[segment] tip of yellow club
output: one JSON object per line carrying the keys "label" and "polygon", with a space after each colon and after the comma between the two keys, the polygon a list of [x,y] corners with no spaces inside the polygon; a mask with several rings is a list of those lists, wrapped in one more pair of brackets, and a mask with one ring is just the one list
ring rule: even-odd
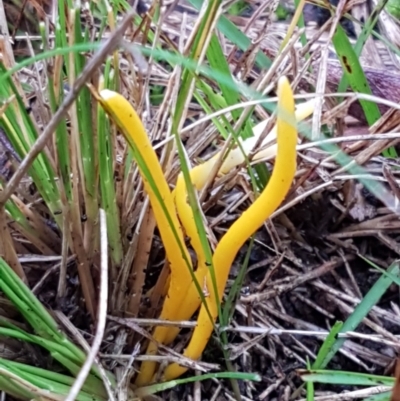
{"label": "tip of yellow club", "polygon": [[107,100],[115,96],[115,92],[112,91],[108,89],[104,89],[100,91],[100,96],[105,100]]}

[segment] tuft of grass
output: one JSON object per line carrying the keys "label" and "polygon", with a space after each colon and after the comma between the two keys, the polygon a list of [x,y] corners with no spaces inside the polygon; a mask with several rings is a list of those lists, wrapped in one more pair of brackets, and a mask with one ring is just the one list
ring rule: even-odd
{"label": "tuft of grass", "polygon": [[[36,399],[35,392],[44,393],[50,390],[50,399],[57,400],[60,395],[67,395],[72,384],[86,358],[85,353],[70,340],[59,328],[57,323],[37,299],[4,260],[0,257],[0,289],[29,324],[35,334],[31,334],[6,320],[0,318],[0,335],[38,345],[45,350],[62,366],[69,372],[70,376],[43,369],[38,368],[0,358],[0,388],[4,391],[23,399]],[[98,368],[93,366],[78,398],[83,401],[91,398],[97,400],[107,400],[107,395]],[[115,384],[115,378],[110,373],[109,380]]]}

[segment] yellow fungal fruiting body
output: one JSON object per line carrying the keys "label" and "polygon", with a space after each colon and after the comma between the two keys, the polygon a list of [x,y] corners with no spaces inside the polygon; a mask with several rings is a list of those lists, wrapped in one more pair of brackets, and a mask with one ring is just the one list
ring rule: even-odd
{"label": "yellow fungal fruiting body", "polygon": [[[180,224],[184,227],[185,234],[190,238],[191,244],[197,255],[198,265],[194,276],[201,287],[206,286],[206,305],[201,306],[197,324],[190,342],[184,353],[187,358],[199,359],[212,333],[218,313],[217,304],[221,301],[231,266],[237,253],[246,241],[280,205],[290,188],[296,169],[296,151],[297,139],[296,120],[301,121],[313,113],[314,102],[307,102],[298,106],[296,112],[292,92],[287,78],[280,78],[278,85],[278,115],[277,124],[262,142],[262,146],[272,142],[277,138],[277,143],[260,151],[252,157],[256,161],[276,155],[275,166],[267,187],[257,199],[230,228],[220,241],[213,256],[213,265],[215,269],[216,293],[214,288],[188,198],[186,185],[183,174],[179,174],[175,190],[171,193],[158,160],[142,124],[136,113],[127,100],[117,93],[107,90],[101,91],[101,103],[119,127],[133,150],[136,158],[141,161],[139,168],[157,223],[171,269],[170,282],[160,318],[167,320],[188,320],[201,304],[200,296],[190,274],[191,260],[184,242],[184,237]],[[245,161],[245,156],[252,150],[266,126],[266,121],[254,127],[254,137],[241,141],[241,148],[232,149],[224,160],[218,173],[225,174]],[[193,168],[190,172],[191,181],[196,190],[202,190],[221,154],[217,154],[205,163]],[[162,326],[154,328],[153,340],[148,345],[147,354],[153,355],[157,353],[159,343],[170,344],[179,332],[179,328]],[[142,365],[135,385],[142,386],[148,384],[153,378],[157,363],[146,361]],[[162,380],[171,380],[183,374],[187,369],[177,364],[170,364],[165,371]],[[207,312],[207,307],[211,314],[212,320]],[[147,181],[148,176],[152,182]]]}
{"label": "yellow fungal fruiting body", "polygon": [[[139,167],[145,190],[147,192],[171,268],[170,286],[163,307],[160,318],[172,320],[176,311],[180,309],[189,286],[192,281],[188,264],[191,260],[185,244],[181,226],[176,214],[175,204],[158,159],[145,130],[135,111],[126,99],[119,94],[109,90],[102,90],[100,93],[102,106],[118,125],[134,152],[134,156],[144,161],[147,171],[142,170],[143,165]],[[138,384],[145,384],[152,378],[156,365],[153,361],[143,365],[137,381]],[[155,327],[153,335],[155,341],[163,344],[168,327]],[[158,348],[156,343],[150,342],[147,354],[155,354]],[[158,197],[147,179],[146,175],[150,174],[158,192]]]}
{"label": "yellow fungal fruiting body", "polygon": [[[184,356],[195,360],[200,357],[212,333],[215,320],[218,314],[217,304],[222,298],[231,266],[239,250],[247,240],[279,206],[286,196],[291,186],[296,170],[296,158],[297,130],[295,126],[295,107],[293,95],[288,80],[283,76],[278,83],[278,99],[277,138],[277,152],[275,164],[271,177],[264,191],[230,228],[217,245],[213,258],[217,288],[217,294],[214,289],[209,271],[206,276],[207,288],[209,296],[205,299],[213,320],[209,318],[206,307],[202,305],[193,335],[185,351]],[[187,368],[175,363],[168,366],[164,373],[163,380],[173,380],[186,372]]]}
{"label": "yellow fungal fruiting body", "polygon": [[[188,201],[188,196],[184,178],[182,173],[178,176],[176,188],[173,193],[177,211],[181,222],[185,230],[187,237],[190,238],[190,242],[197,256],[197,268],[195,274],[197,282],[202,285],[198,278],[204,277],[207,270],[206,258],[197,229],[191,207]],[[196,287],[193,282],[189,287],[184,300],[180,308],[176,312],[175,317],[177,321],[189,319],[199,307],[201,300]],[[205,181],[207,177],[211,172],[213,165],[208,163],[201,171],[197,171],[196,168],[191,171],[191,182],[198,191],[205,185]],[[175,339],[180,330],[180,327],[169,327],[164,343],[168,345]],[[195,288],[194,292],[191,287]]]}
{"label": "yellow fungal fruiting body", "polygon": [[[174,198],[179,218],[198,258],[198,265],[195,275],[197,282],[202,286],[208,270],[205,261],[205,257],[197,230],[192,210],[188,201],[187,191],[184,178],[181,173],[178,178],[174,194]],[[230,151],[220,167],[219,174],[226,174],[234,168],[244,163],[245,159],[243,152],[247,155],[251,152],[267,125],[267,120],[260,123],[253,128],[254,137],[249,138],[241,142],[242,149],[238,147]],[[182,306],[176,316],[176,321],[186,320],[190,319],[201,304],[201,298],[197,290],[196,285],[192,282]],[[221,155],[218,153],[204,163],[193,168],[190,172],[191,182],[198,191],[202,190],[215,164]],[[314,109],[314,100],[297,105],[295,113],[296,122],[300,122],[311,115]],[[273,156],[277,153],[277,144],[273,144],[265,149],[258,152],[254,155],[253,160],[258,160]],[[170,327],[166,336],[165,343],[167,345],[172,343],[180,331],[180,327]],[[276,138],[277,128],[276,124],[263,141],[261,146],[273,142]]]}

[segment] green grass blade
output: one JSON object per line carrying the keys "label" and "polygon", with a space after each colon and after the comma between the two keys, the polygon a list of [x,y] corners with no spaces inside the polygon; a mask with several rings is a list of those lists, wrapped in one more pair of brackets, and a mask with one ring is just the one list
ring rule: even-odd
{"label": "green grass blade", "polygon": [[385,7],[388,13],[392,15],[394,17],[398,19],[400,19],[400,2],[399,4],[398,0],[388,0]]}
{"label": "green grass blade", "polygon": [[[25,59],[16,64],[12,69],[0,71],[0,87],[14,74],[23,68],[29,66],[38,61],[44,60],[48,58],[60,55],[64,56],[74,52],[83,52],[92,51],[97,49],[101,47],[100,43],[89,42],[78,45],[68,46],[64,46],[60,48],[56,48],[45,52],[39,53],[37,55]],[[1,62],[0,66],[4,67]]]}
{"label": "green grass blade", "polygon": [[[384,6],[384,3],[388,0],[381,0],[377,6],[369,16],[367,20],[363,26],[361,31],[358,37],[353,49],[356,56],[360,57],[365,44],[368,38],[373,32],[373,30],[379,18],[379,14]],[[338,92],[346,92],[348,85],[348,81],[346,75],[343,75],[338,87]]]}
{"label": "green grass blade", "polygon": [[[239,90],[236,87],[236,85],[231,75],[230,69],[227,61],[217,38],[216,34],[213,34],[206,54],[211,67],[213,69],[225,75],[227,81],[230,81],[228,85],[223,82],[219,83],[220,88],[222,93],[222,97],[225,101],[227,105],[232,105],[240,102]],[[233,110],[231,113],[233,118],[236,120],[239,118],[241,114],[240,110]],[[248,135],[252,135],[252,133],[248,131]]]}
{"label": "green grass blade", "polygon": [[[306,397],[307,401],[313,401],[314,399],[314,383],[311,381],[306,383]],[[307,369],[311,371],[311,367],[309,359],[307,357]]]}
{"label": "green grass blade", "polygon": [[[110,249],[110,255],[114,264],[119,267],[122,262],[123,254],[120,221],[120,214],[117,203],[114,182],[114,158],[113,154],[114,143],[109,122],[103,109],[100,106],[97,110],[98,116],[98,141],[100,185],[101,201],[101,207],[105,210],[108,230],[107,230]],[[105,79],[104,88],[110,88],[109,79],[111,59],[107,59],[104,75]]]}
{"label": "green grass blade", "polygon": [[[304,8],[298,21],[297,25],[300,29],[304,29],[305,28],[304,13]],[[300,36],[300,39],[303,47],[305,47],[307,43],[307,39],[306,34],[304,31]],[[300,4],[300,1],[302,0],[294,0],[295,8],[297,10]],[[307,53],[306,58],[307,59],[310,57],[309,53]]]}
{"label": "green grass blade", "polygon": [[388,272],[381,268],[377,265],[371,261],[367,258],[360,254],[357,255],[372,267],[378,271],[383,275],[387,277],[400,287],[400,278]]}
{"label": "green grass blade", "polygon": [[[94,114],[91,108],[98,104],[92,100],[89,89],[85,86],[80,92],[77,99],[77,108],[79,119],[80,142],[82,158],[83,171],[85,179],[85,187],[87,194],[91,199],[95,199],[97,194],[97,179],[95,171],[96,167],[94,144],[96,137],[95,126],[93,123]],[[75,8],[74,37],[74,44],[80,44],[87,43],[88,38],[81,32],[81,19],[80,8]],[[78,77],[82,72],[85,66],[86,60],[85,56],[80,53],[74,53],[75,65],[75,71],[74,76]],[[95,206],[93,211],[87,210],[86,214],[93,214],[98,215],[98,211]],[[93,201],[86,206],[90,207],[93,203]]]}
{"label": "green grass blade", "polygon": [[[0,118],[0,124],[14,149],[22,160],[38,137],[35,126],[32,121],[18,92],[10,76],[0,86],[0,101],[15,96],[15,100],[8,106]],[[45,154],[41,153],[33,162],[29,172],[39,192],[48,206],[58,224],[62,223],[59,214],[61,208],[60,197],[52,165]],[[7,73],[7,71],[2,63],[0,63],[0,81]]]}
{"label": "green grass blade", "polygon": [[[42,337],[30,334],[4,320],[0,320],[0,335],[18,339],[25,342],[29,342],[40,346],[48,351],[52,357],[68,370],[72,374],[77,377],[85,360],[85,355],[78,349],[71,351],[71,346],[65,342],[56,342],[42,338]],[[93,373],[98,372],[97,368],[92,368],[92,373],[87,377],[86,381],[93,389],[93,393],[104,396],[105,392],[101,379]],[[108,375],[112,382],[113,380],[112,375]]]}
{"label": "green grass blade", "polygon": [[137,390],[137,395],[142,396],[154,394],[158,392],[164,391],[170,389],[179,385],[212,379],[230,379],[250,381],[261,381],[261,377],[257,374],[236,372],[222,372],[220,373],[211,373],[198,376],[193,376],[188,378],[175,380],[167,382],[156,384],[149,386],[143,387]]}
{"label": "green grass blade", "polygon": [[[366,78],[358,58],[352,47],[350,42],[343,28],[339,25],[332,39],[335,49],[343,70],[354,92],[363,93],[372,95],[372,91]],[[362,107],[369,126],[371,126],[382,116],[376,103],[364,100],[359,100]]]}
{"label": "green grass blade", "polygon": [[[4,330],[11,330],[13,336],[21,335],[25,341],[33,341],[47,349],[52,353],[56,352],[74,362],[77,366],[81,366],[84,362],[86,358],[85,353],[68,339],[63,332],[60,331],[55,321],[43,306],[26,286],[2,258],[0,258],[0,288],[4,293],[12,302],[38,335],[38,336],[29,335],[16,327],[5,321],[1,321]],[[93,367],[92,372],[98,377],[100,377],[97,367]]]}
{"label": "green grass blade", "polygon": [[[211,248],[209,243],[194,188],[191,182],[189,168],[186,161],[185,153],[178,130],[189,96],[191,96],[191,89],[194,77],[193,69],[185,67],[182,76],[182,83],[176,103],[176,106],[172,121],[172,133],[175,137],[179,157],[181,165],[181,169],[184,179],[187,191],[189,203],[193,212],[194,219],[205,256],[206,263],[210,268],[214,290],[216,290],[216,283],[213,265]],[[207,7],[194,40],[192,49],[189,58],[195,63],[196,67],[204,46],[207,34],[207,29],[211,26],[220,6],[220,0],[207,3]],[[201,287],[201,283],[198,283],[191,271],[196,288],[203,303],[205,302],[204,296]],[[220,303],[218,306],[219,315],[221,315]]]}
{"label": "green grass blade", "polygon": [[[3,359],[0,359],[0,368],[6,369],[12,372],[19,377],[42,389],[50,391],[56,394],[62,395],[62,394],[66,395],[73,384],[75,380],[75,378],[51,371],[16,362]],[[107,399],[107,395],[104,390],[100,392],[99,391],[98,383],[94,383],[89,380],[87,380],[82,387],[82,390],[80,396],[94,396],[98,399]]]}
{"label": "green grass blade", "polygon": [[343,322],[336,322],[332,328],[327,336],[318,352],[316,359],[313,364],[312,363],[311,369],[319,369],[334,345],[336,341],[338,333],[340,333],[343,326]]}
{"label": "green grass blade", "polygon": [[335,384],[355,386],[376,386],[380,385],[391,386],[394,384],[395,379],[392,377],[352,372],[329,370],[313,370],[301,372],[301,376],[302,380],[309,382],[329,384]]}
{"label": "green grass blade", "polygon": [[5,392],[7,394],[18,399],[30,401],[31,400],[37,400],[40,398],[32,391],[30,391],[20,383],[17,382],[10,379],[10,375],[5,375],[0,369],[0,390]]}
{"label": "green grass blade", "polygon": [[[230,41],[237,46],[240,50],[245,51],[249,48],[251,44],[251,40],[247,36],[241,32],[239,28],[226,17],[223,14],[219,19],[217,27],[224,35]],[[267,70],[272,64],[270,60],[262,51],[258,51],[255,61],[258,66]],[[199,11],[203,5],[203,0],[189,0],[189,3],[193,6]]]}
{"label": "green grass blade", "polygon": [[[82,212],[86,215],[84,226],[83,245],[88,257],[91,258],[95,250],[96,246],[95,236],[96,236],[95,228],[98,215],[98,196],[97,192],[98,180],[98,176],[97,159],[95,155],[95,148],[94,143],[97,142],[96,119],[96,111],[97,103],[92,99],[88,88],[84,86],[78,95],[76,102],[71,108],[73,111],[72,115],[77,117],[71,119],[71,133],[77,156],[77,165],[79,172],[79,180],[81,184],[85,208]],[[79,6],[72,9],[69,14],[71,30],[69,33],[70,39],[70,43],[77,44],[85,43],[85,36],[82,32],[81,27],[81,17]],[[79,75],[80,76],[85,66],[85,62],[86,58],[81,53],[70,53],[70,64],[69,81],[71,88]]]}
{"label": "green grass blade", "polygon": [[[250,242],[246,254],[245,258],[240,268],[238,275],[237,275],[225,301],[223,309],[223,313],[220,320],[221,327],[226,327],[229,323],[234,314],[236,302],[239,297],[241,289],[243,288],[243,283],[246,276],[248,266],[250,258],[254,243],[254,235],[250,240]],[[226,345],[228,342],[226,336]]]}
{"label": "green grass blade", "polygon": [[[68,32],[67,25],[66,15],[65,10],[67,10],[71,8],[71,6],[66,3],[66,0],[59,0],[58,3],[58,20],[57,22],[60,28],[60,31],[66,33]],[[66,35],[62,36],[60,36],[61,44],[60,42],[61,48],[65,48],[68,47],[68,40]],[[69,67],[67,62],[66,66],[67,72]]]}
{"label": "green grass blade", "polygon": [[37,334],[46,338],[61,338],[56,322],[54,320],[39,301],[31,292],[27,286],[23,283],[15,273],[1,257],[0,260],[0,288],[4,293],[13,303],[24,317],[34,329]]}
{"label": "green grass blade", "polygon": [[[344,333],[348,331],[354,331],[357,327],[368,314],[373,306],[375,306],[379,300],[393,282],[388,276],[381,276],[368,292],[363,299],[357,306],[353,312],[344,323],[339,333]],[[337,338],[329,351],[319,364],[321,368],[325,368],[337,352],[345,342],[345,338]],[[396,276],[400,274],[399,263],[397,262],[388,268],[388,272]]]}
{"label": "green grass blade", "polygon": [[[55,133],[55,145],[57,157],[57,166],[59,175],[62,181],[62,189],[65,193],[66,198],[70,202],[72,198],[71,175],[70,156],[68,150],[70,148],[69,143],[67,125],[65,118],[57,127]],[[63,76],[62,71],[58,76],[52,75],[56,73],[53,68],[53,74],[50,74],[48,69],[47,71],[49,84],[48,87],[49,102],[52,113],[55,113],[64,99],[64,89]],[[56,47],[61,46],[66,35],[62,33],[59,25],[56,29]],[[58,56],[52,60],[56,61],[61,56]],[[58,93],[55,93],[55,88],[59,89]]]}

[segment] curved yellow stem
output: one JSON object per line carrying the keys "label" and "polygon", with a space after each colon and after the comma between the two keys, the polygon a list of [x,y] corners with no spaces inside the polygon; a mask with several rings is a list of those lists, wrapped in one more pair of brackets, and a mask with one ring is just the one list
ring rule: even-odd
{"label": "curved yellow stem", "polygon": [[[195,276],[198,283],[203,286],[208,269],[205,256],[197,230],[191,206],[188,202],[187,192],[184,177],[180,174],[173,194],[179,218],[183,226],[187,236],[190,238],[191,244],[197,255],[197,268]],[[242,149],[238,147],[230,151],[220,168],[219,174],[226,174],[234,168],[243,163],[245,159],[243,152],[247,155],[251,152],[266,127],[268,119],[256,125],[253,129],[254,137],[249,138],[241,142]],[[201,304],[201,298],[194,282],[192,282],[182,306],[177,313],[176,320],[189,320]],[[190,172],[191,180],[194,187],[199,191],[203,188],[216,162],[220,156],[220,152],[206,162],[193,168]],[[313,100],[298,105],[295,114],[296,121],[299,122],[307,118],[313,113],[315,101]],[[255,154],[252,160],[258,160],[276,155],[277,149],[277,144],[274,144]],[[172,343],[180,331],[180,327],[170,327],[164,343],[167,345]],[[261,146],[268,144],[276,139],[277,127],[276,124],[263,141]]]}
{"label": "curved yellow stem", "polygon": [[[102,106],[118,125],[131,147],[137,160],[141,176],[153,210],[171,269],[171,281],[167,296],[164,303],[160,318],[172,320],[176,311],[180,309],[189,286],[192,280],[189,268],[191,268],[191,259],[185,244],[182,229],[176,214],[175,204],[158,159],[140,119],[130,104],[121,94],[108,90],[102,90],[100,93]],[[141,385],[148,383],[152,377],[156,366],[154,362],[143,363],[137,383]],[[167,331],[167,327],[156,327],[153,334],[154,340],[163,344]],[[157,351],[157,343],[150,342],[147,353],[154,355]]]}
{"label": "curved yellow stem", "polygon": [[[279,112],[277,122],[277,154],[274,168],[267,186],[257,199],[230,228],[220,241],[213,256],[213,263],[215,270],[217,293],[215,292],[211,277],[211,273],[207,271],[206,280],[209,296],[205,299],[213,320],[209,318],[205,305],[201,306],[197,324],[187,348],[185,349],[184,356],[197,360],[201,355],[213,331],[214,322],[218,315],[218,301],[221,301],[231,266],[239,250],[247,240],[281,204],[290,189],[296,170],[296,158],[297,130],[295,126],[295,107],[293,95],[288,80],[283,76],[278,83],[278,102]],[[175,363],[167,367],[163,375],[163,380],[172,380],[186,372],[187,368]]]}

